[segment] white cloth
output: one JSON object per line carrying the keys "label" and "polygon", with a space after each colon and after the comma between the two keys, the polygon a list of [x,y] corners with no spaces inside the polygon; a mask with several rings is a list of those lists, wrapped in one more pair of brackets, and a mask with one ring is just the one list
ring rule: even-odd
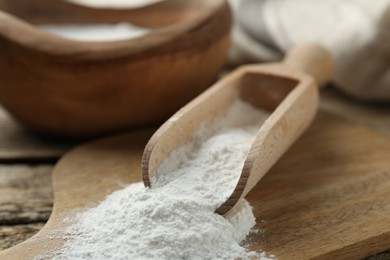
{"label": "white cloth", "polygon": [[[321,43],[330,50],[336,60],[336,70],[333,80],[342,91],[356,98],[366,100],[390,101],[390,0],[229,0],[233,10],[235,20],[233,34],[233,42],[229,57],[230,64],[239,64],[253,62],[263,62],[280,60],[285,52],[294,46],[302,42],[315,41]],[[74,2],[99,7],[128,8],[157,2],[162,0],[68,0]]]}
{"label": "white cloth", "polygon": [[235,24],[233,34],[233,44],[229,58],[231,63],[238,64],[250,62],[256,62],[271,61],[281,59],[282,55],[292,47],[303,42],[311,42],[315,41],[321,43],[330,50],[336,60],[336,70],[333,81],[346,93],[358,99],[384,101],[390,101],[390,0],[273,0],[230,0],[235,17]]}

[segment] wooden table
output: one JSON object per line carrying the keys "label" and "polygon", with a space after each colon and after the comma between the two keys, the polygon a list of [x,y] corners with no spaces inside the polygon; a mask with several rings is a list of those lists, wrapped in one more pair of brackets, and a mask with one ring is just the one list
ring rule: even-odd
{"label": "wooden table", "polygon": [[[50,214],[52,205],[51,172],[54,164],[59,156],[78,143],[39,137],[30,133],[22,128],[0,108],[0,250],[8,248],[25,240],[35,234],[46,222]],[[328,88],[322,92],[321,109],[336,114],[379,132],[390,138],[390,105],[364,104],[347,98],[332,88]],[[390,259],[390,251],[368,258],[369,259]]]}

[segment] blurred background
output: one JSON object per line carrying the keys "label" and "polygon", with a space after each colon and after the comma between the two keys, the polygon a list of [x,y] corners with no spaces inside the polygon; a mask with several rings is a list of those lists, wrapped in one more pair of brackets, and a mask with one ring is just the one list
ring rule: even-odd
{"label": "blurred background", "polygon": [[[126,15],[122,10],[144,7],[161,1],[155,0],[79,0],[59,1],[29,0],[0,0],[0,9],[22,19],[12,19],[4,14],[0,16],[0,90],[0,134],[0,249],[6,249],[27,239],[42,227],[50,215],[53,198],[50,179],[53,166],[60,156],[81,142],[93,138],[159,124],[218,79],[243,64],[279,61],[290,48],[304,42],[319,42],[331,52],[336,62],[336,70],[330,83],[321,92],[320,109],[370,129],[386,137],[390,138],[390,0],[351,0],[347,1],[327,0],[229,0],[233,20],[228,19],[225,11],[218,11],[218,18],[207,27],[196,31],[190,21],[202,21],[204,12],[188,12],[188,26],[171,26],[183,17],[173,18],[174,9],[166,8],[165,25],[160,27],[158,18],[152,16],[154,9],[150,10],[151,17],[136,16],[135,23],[120,19]],[[385,252],[368,259],[390,259],[390,253]],[[54,87],[71,82],[72,86],[64,90]],[[92,23],[79,17],[83,14],[96,20]],[[133,85],[130,92],[121,92],[125,85]],[[113,94],[103,90],[108,85],[115,90]],[[96,10],[108,11],[106,16]],[[95,10],[89,13],[83,7]],[[174,35],[169,41],[165,35]],[[76,10],[73,14],[62,11]],[[174,41],[176,48],[169,47]],[[33,45],[41,46],[34,51]],[[137,103],[142,98],[142,104]]]}

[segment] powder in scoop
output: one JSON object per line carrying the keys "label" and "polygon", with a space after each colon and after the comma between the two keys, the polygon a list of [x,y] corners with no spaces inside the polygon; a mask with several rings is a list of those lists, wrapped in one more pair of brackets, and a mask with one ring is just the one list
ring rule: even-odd
{"label": "powder in scoop", "polygon": [[233,190],[238,180],[246,155],[255,136],[268,114],[252,107],[244,102],[238,101],[233,104],[228,113],[211,124],[203,127],[197,131],[190,142],[174,151],[163,163],[158,170],[157,178],[152,179],[153,189],[145,188],[139,183],[131,185],[110,195],[95,208],[91,208],[77,216],[74,224],[66,230],[68,239],[56,259],[234,259],[238,257],[245,259],[268,259],[264,253],[249,252],[240,244],[250,232],[255,224],[255,218],[248,202],[243,201],[240,211],[228,219],[214,213],[215,209],[223,203]]}
{"label": "powder in scoop", "polygon": [[39,28],[50,33],[55,34],[64,38],[81,41],[107,41],[124,40],[133,38],[140,37],[148,33],[150,30],[146,28],[138,27],[128,23],[121,23],[119,24],[53,24],[39,25]]}

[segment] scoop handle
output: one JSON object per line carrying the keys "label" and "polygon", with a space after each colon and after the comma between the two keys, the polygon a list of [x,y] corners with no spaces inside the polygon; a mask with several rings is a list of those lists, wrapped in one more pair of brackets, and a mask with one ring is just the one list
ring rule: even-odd
{"label": "scoop handle", "polygon": [[305,43],[297,46],[290,50],[287,54],[284,60],[284,63],[292,67],[299,69],[313,77],[317,83],[320,87],[324,85],[329,81],[333,72],[335,68],[335,63],[333,57],[327,49],[321,45],[316,43]]}

